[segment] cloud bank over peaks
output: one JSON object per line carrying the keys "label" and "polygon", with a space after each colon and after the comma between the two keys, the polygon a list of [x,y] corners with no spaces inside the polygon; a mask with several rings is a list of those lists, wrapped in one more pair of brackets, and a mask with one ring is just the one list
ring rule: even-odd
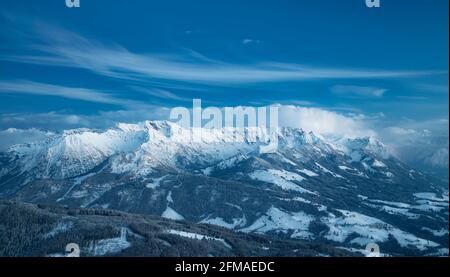
{"label": "cloud bank over peaks", "polygon": [[364,116],[352,115],[347,115],[319,108],[305,107],[289,105],[277,105],[279,109],[279,124],[282,126],[286,126],[296,128],[301,128],[307,131],[311,131],[317,134],[324,135],[328,135],[341,136],[351,138],[373,136],[377,136],[377,132],[371,129],[368,122],[366,122]]}

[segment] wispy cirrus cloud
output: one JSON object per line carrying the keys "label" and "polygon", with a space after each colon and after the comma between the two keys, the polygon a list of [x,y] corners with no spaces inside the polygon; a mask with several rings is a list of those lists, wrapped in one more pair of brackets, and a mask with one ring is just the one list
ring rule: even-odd
{"label": "wispy cirrus cloud", "polygon": [[2,54],[0,59],[16,62],[53,66],[60,66],[85,69],[97,74],[114,78],[145,81],[159,81],[163,80],[214,85],[224,85],[273,82],[313,80],[336,79],[407,78],[435,74],[441,74],[447,72],[431,71],[364,69],[315,67],[296,64],[261,61],[253,64],[244,64],[219,61],[193,55],[188,55],[144,53],[135,53],[117,44],[105,44],[58,27],[39,22],[33,22],[29,20],[20,20],[21,29],[25,29],[29,32],[25,36],[29,41],[22,46],[24,54]]}
{"label": "wispy cirrus cloud", "polygon": [[146,88],[138,86],[130,86],[131,89],[138,92],[154,97],[161,99],[169,100],[173,100],[183,102],[191,102],[193,98],[184,97],[180,96],[169,91],[165,89],[155,88]]}
{"label": "wispy cirrus cloud", "polygon": [[449,92],[449,87],[448,85],[430,84],[419,84],[415,86],[416,90],[427,93],[427,92],[429,93],[448,94]]}
{"label": "wispy cirrus cloud", "polygon": [[336,85],[331,88],[331,92],[335,94],[343,97],[352,98],[379,98],[383,97],[388,90],[383,88],[371,87],[366,86],[346,85]]}
{"label": "wispy cirrus cloud", "polygon": [[164,120],[169,118],[170,108],[154,106],[146,109],[120,110],[110,111],[101,111],[95,114],[88,115],[68,113],[61,111],[53,111],[41,113],[18,113],[0,114],[0,129],[16,128],[23,129],[36,128],[46,130],[58,131],[77,128],[88,128],[103,129],[112,127],[119,123],[133,123],[142,122],[146,120]]}
{"label": "wispy cirrus cloud", "polygon": [[253,44],[251,43],[259,44],[263,42],[260,40],[258,40],[247,38],[242,40],[242,44],[246,45],[248,44]]}
{"label": "wispy cirrus cloud", "polygon": [[97,90],[84,88],[64,86],[30,81],[26,80],[0,80],[0,94],[27,94],[59,97],[68,99],[85,101],[89,102],[106,104],[125,107],[142,107],[146,105],[138,101],[120,98],[113,95],[112,94]]}

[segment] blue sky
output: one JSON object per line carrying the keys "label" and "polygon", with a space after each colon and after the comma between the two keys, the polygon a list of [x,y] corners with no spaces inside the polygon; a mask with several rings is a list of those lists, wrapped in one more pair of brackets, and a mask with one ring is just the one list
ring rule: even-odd
{"label": "blue sky", "polygon": [[331,1],[327,0],[241,1],[158,1],[81,0],[81,8],[67,9],[64,0],[31,1],[25,0],[2,0],[0,11],[0,129],[15,127],[63,128],[72,127],[97,127],[119,121],[136,121],[164,116],[164,107],[190,106],[193,98],[201,98],[206,105],[222,106],[283,104],[326,110],[357,120],[363,120],[381,134],[388,128],[398,128],[419,132],[428,129],[448,137],[448,111],[448,0],[384,0],[380,9],[367,9],[364,0]]}

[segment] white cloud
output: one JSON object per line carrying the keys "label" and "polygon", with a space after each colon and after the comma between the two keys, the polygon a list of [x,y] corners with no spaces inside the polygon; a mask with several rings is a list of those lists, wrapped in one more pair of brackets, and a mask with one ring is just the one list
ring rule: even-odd
{"label": "white cloud", "polygon": [[[42,113],[0,114],[0,128],[4,129],[9,128],[37,128],[57,130],[77,128],[85,127],[90,128],[104,128],[113,126],[118,123],[132,123],[141,122],[147,120],[169,120],[170,108],[161,106],[150,106],[146,109],[124,110],[99,112],[93,115],[83,115],[60,113],[56,112]],[[291,105],[283,105],[277,104],[279,115],[279,125],[283,127],[301,128],[307,131],[312,131],[317,134],[326,135],[337,135],[349,137],[372,136],[377,136],[376,132],[370,128],[365,116],[355,115],[346,115],[318,108],[303,107]]]}
{"label": "white cloud", "polygon": [[139,102],[127,99],[122,99],[111,95],[102,91],[91,89],[64,86],[42,83],[24,80],[0,80],[0,93],[7,94],[15,93],[22,94],[28,94],[50,96],[60,97],[70,99],[86,101],[90,102],[114,105],[119,106],[126,106],[131,107],[142,106],[143,104]]}
{"label": "white cloud", "polygon": [[256,44],[260,44],[261,42],[262,41],[258,40],[246,38],[247,39],[243,39],[242,42],[242,44],[246,45],[247,44],[255,43]]}
{"label": "white cloud", "polygon": [[[447,72],[359,69],[315,67],[284,63],[268,62],[262,62],[244,65],[199,58],[198,55],[184,56],[170,54],[166,55],[147,53],[134,53],[121,46],[112,44],[106,45],[71,32],[49,25],[26,20],[26,23],[19,21],[15,24],[21,24],[21,31],[28,29],[27,42],[16,48],[24,50],[29,54],[19,55],[13,55],[3,54],[0,59],[19,62],[53,66],[62,66],[86,69],[100,75],[121,79],[146,81],[165,80],[195,83],[225,85],[248,83],[333,79],[349,79],[396,78],[413,77]],[[37,54],[30,55],[30,50]]]}
{"label": "white cloud", "polygon": [[405,162],[419,169],[430,171],[448,168],[449,138],[449,134],[448,119],[435,119],[433,120],[418,121],[410,120],[405,120],[397,122],[397,126],[392,126],[383,128],[379,131],[384,141],[390,149],[393,154]]}
{"label": "white cloud", "polygon": [[384,95],[387,91],[387,89],[372,87],[363,86],[347,85],[336,85],[331,88],[332,93],[345,97],[352,98],[358,98],[362,97],[367,98],[380,98],[384,96]]}
{"label": "white cloud", "polygon": [[428,84],[427,84],[420,84],[416,86],[416,89],[422,92],[440,93],[444,93],[448,94],[449,92],[449,86],[447,85]]}
{"label": "white cloud", "polygon": [[186,102],[191,102],[193,98],[190,98],[179,96],[165,89],[153,88],[146,88],[135,86],[131,86],[132,89],[139,92],[155,97],[162,99],[172,100]]}
{"label": "white cloud", "polygon": [[62,131],[60,130],[79,128],[87,128],[102,129],[114,126],[118,123],[136,123],[148,120],[164,120],[168,118],[170,110],[165,107],[155,107],[144,109],[108,111],[100,112],[96,114],[88,115],[69,114],[61,112],[35,113],[0,114],[0,129],[16,128],[21,129],[36,128],[45,130]]}
{"label": "white cloud", "polygon": [[[382,127],[376,128],[374,121],[378,123],[384,117],[356,114],[344,114],[319,108],[303,107],[298,106],[277,104],[279,111],[279,125],[296,128],[301,128],[307,131],[312,131],[317,134],[324,135],[342,136],[351,138],[358,137],[374,136],[382,140],[390,149],[393,154],[404,161],[419,167],[439,162],[440,166],[448,166],[448,162],[444,163],[445,159],[448,161],[448,119],[440,119],[425,121],[417,121],[407,120],[403,122],[397,122],[398,126]],[[168,120],[171,108],[165,107],[155,107],[148,109],[126,110],[103,112],[93,115],[79,115],[54,112],[35,114],[0,114],[0,128],[18,128],[22,129],[33,128],[48,129],[58,131],[84,127],[101,129],[111,127],[121,122],[130,123],[135,123],[147,120]]]}
{"label": "white cloud", "polygon": [[393,126],[391,127],[385,128],[385,131],[391,134],[396,136],[401,135],[414,135],[418,132],[412,129],[407,129],[399,127]]}
{"label": "white cloud", "polygon": [[301,107],[297,106],[279,105],[279,121],[281,126],[287,126],[297,128],[301,128],[308,131],[312,131],[318,134],[327,135],[338,135],[348,137],[375,136],[377,135],[375,131],[370,129],[367,123],[362,119],[356,116],[348,116],[335,112],[317,108]]}
{"label": "white cloud", "polygon": [[6,150],[13,145],[41,141],[53,135],[55,133],[43,131],[36,129],[29,129],[23,130],[12,128],[0,131],[0,152]]}

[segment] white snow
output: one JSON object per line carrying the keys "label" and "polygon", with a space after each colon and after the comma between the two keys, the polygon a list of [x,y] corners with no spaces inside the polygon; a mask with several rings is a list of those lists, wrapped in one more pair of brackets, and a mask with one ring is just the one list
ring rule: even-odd
{"label": "white snow", "polygon": [[258,144],[249,142],[246,138],[249,132],[249,129],[242,130],[238,128],[206,129],[186,129],[174,123],[163,121],[148,121],[140,124],[140,128],[147,133],[148,141],[142,143],[138,149],[128,155],[124,155],[113,160],[115,173],[120,173],[131,172],[140,176],[145,176],[153,172],[154,168],[159,166],[180,167],[180,161],[184,165],[193,163],[205,169],[202,173],[207,174],[211,173],[215,165],[219,163],[218,167],[228,167],[245,158],[247,154],[258,150]]}
{"label": "white snow", "polygon": [[298,165],[291,160],[286,158],[287,157],[281,156],[283,161],[288,164],[295,166],[296,166]]}
{"label": "white snow", "polygon": [[374,205],[366,203],[363,204],[373,207],[378,207],[379,209],[392,214],[402,214],[410,218],[416,218],[419,216],[410,210],[416,210],[428,212],[439,212],[443,210],[448,207],[448,203],[444,202],[435,202],[428,200],[420,199],[416,200],[416,204],[410,204],[398,202],[386,201],[382,200],[368,199],[367,202],[374,203],[378,205]]}
{"label": "white snow", "polygon": [[319,211],[325,211],[327,210],[327,206],[322,205],[317,203],[313,203],[312,201],[305,199],[301,197],[296,197],[292,198],[280,198],[280,200],[287,201],[295,201],[303,203],[312,205],[313,206]]}
{"label": "white snow", "polygon": [[308,231],[310,223],[314,220],[314,217],[303,212],[287,212],[280,209],[272,206],[266,213],[266,214],[257,219],[254,223],[247,227],[240,230],[240,231],[245,232],[266,233],[272,231],[278,232],[282,232],[293,231],[292,238],[303,238],[301,239],[313,238],[313,234]]}
{"label": "white snow", "polygon": [[258,170],[251,173],[249,177],[255,180],[273,184],[280,187],[284,190],[289,190],[296,191],[302,193],[317,194],[305,189],[292,182],[293,180],[299,182],[305,179],[298,174],[283,170],[278,170],[270,169],[268,170]]}
{"label": "white snow", "polygon": [[199,223],[216,225],[219,226],[229,229],[234,229],[246,225],[247,221],[245,217],[245,216],[241,218],[233,218],[231,223],[226,222],[223,218],[220,217],[210,218],[209,217],[199,222]]}
{"label": "white snow", "polygon": [[42,236],[44,237],[42,238],[47,239],[52,238],[59,234],[69,231],[73,226],[73,222],[58,222],[54,228],[50,231]]}
{"label": "white snow", "polygon": [[[42,177],[62,177],[66,178],[84,174],[107,159],[111,158],[111,171],[118,174],[131,173],[143,177],[155,172],[155,168],[161,166],[177,167],[194,163],[204,169],[205,174],[211,173],[214,168],[227,168],[234,165],[260,150],[260,146],[269,142],[263,138],[268,131],[264,128],[232,128],[210,129],[204,128],[200,130],[201,140],[192,140],[198,130],[190,128],[184,128],[174,123],[163,121],[148,121],[136,124],[119,124],[114,128],[102,132],[83,129],[65,131],[63,134],[56,134],[49,139],[47,143],[14,146],[11,152],[18,153],[26,171],[38,166],[44,169]],[[300,129],[280,128],[277,134],[282,142],[281,147],[296,147],[302,145],[306,145],[323,155],[331,150],[331,146],[320,137],[311,133],[307,133]],[[282,161],[292,166],[297,163],[281,154]],[[148,184],[149,188],[157,187],[157,181]],[[304,171],[305,175],[316,176],[311,173]]]}
{"label": "white snow", "polygon": [[80,190],[72,192],[71,197],[72,198],[78,199],[81,198],[87,197],[89,195],[88,192],[89,191],[83,190]]}
{"label": "white snow", "polygon": [[171,207],[167,206],[166,210],[163,212],[161,216],[168,219],[179,220],[184,220],[184,217],[173,209]]}
{"label": "white snow", "polygon": [[412,213],[409,212],[409,209],[401,208],[397,208],[385,205],[384,205],[382,206],[381,206],[380,210],[384,211],[390,214],[395,214],[407,216],[408,218],[415,219],[419,218],[419,215]]}
{"label": "white snow", "polygon": [[79,185],[85,180],[97,174],[99,172],[95,172],[82,176],[74,178],[74,185]]}
{"label": "white snow", "polygon": [[444,236],[449,234],[449,230],[447,229],[434,230],[430,228],[424,227],[422,227],[422,230],[432,233],[434,236],[438,236],[439,237]]}
{"label": "white snow", "polygon": [[318,174],[310,170],[306,169],[300,169],[302,170],[297,170],[300,172],[305,174],[310,177],[314,177],[319,176]]}
{"label": "white snow", "polygon": [[361,195],[357,195],[357,197],[364,201],[365,200],[369,199],[368,198],[367,196]]}
{"label": "white snow", "polygon": [[393,178],[395,175],[391,172],[384,172],[385,176],[389,178]]}
{"label": "white snow", "polygon": [[229,168],[235,165],[240,162],[245,160],[249,158],[249,156],[247,155],[240,154],[223,161],[216,165],[216,168],[221,169],[221,170]]}
{"label": "white snow", "polygon": [[369,177],[364,173],[354,168],[350,168],[350,167],[344,165],[340,165],[339,168],[340,169],[349,173],[353,175],[354,175],[369,179]]}
{"label": "white snow", "polygon": [[227,243],[224,239],[212,237],[200,234],[189,232],[182,231],[171,229],[166,232],[173,235],[175,235],[192,239],[199,240],[208,240],[217,241],[221,243],[226,247],[231,249],[232,247],[231,245]]}
{"label": "white snow", "polygon": [[166,201],[169,203],[173,203],[174,202],[172,196],[172,191],[169,191],[168,196],[167,194]]}
{"label": "white snow", "polygon": [[206,168],[202,170],[203,174],[207,176],[211,175],[212,171],[213,171],[213,167],[209,167],[207,168]]}
{"label": "white snow", "polygon": [[69,195],[74,198],[81,198],[86,196],[87,195],[87,191],[81,190],[83,191],[75,191],[73,194],[72,192],[74,188],[80,185],[87,179],[103,171],[107,166],[108,165],[106,165],[101,168],[95,172],[80,176],[73,179],[73,185],[65,192],[63,196],[57,199],[57,203],[67,198]]}
{"label": "white snow", "polygon": [[358,162],[360,161],[362,157],[360,153],[356,151],[352,151],[354,152],[351,152],[350,157],[351,158],[350,162]]}
{"label": "white snow", "polygon": [[340,175],[329,170],[318,163],[314,163],[325,173],[327,173],[333,176],[333,177],[345,179],[344,177]]}
{"label": "white snow", "polygon": [[384,163],[378,160],[374,160],[373,164],[371,165],[374,167],[380,168],[384,168],[387,167]]}
{"label": "white snow", "polygon": [[[75,195],[79,196],[84,195],[83,203],[82,203],[81,207],[86,207],[90,205],[112,188],[111,184],[107,183],[105,184],[98,184],[95,186],[89,186],[89,191],[88,189],[84,189],[80,191],[80,194],[78,194],[78,191],[72,193],[72,198]],[[102,207],[106,205],[109,205],[107,204],[103,204]]]}
{"label": "white snow", "polygon": [[396,207],[401,208],[410,208],[411,206],[410,204],[399,202],[388,201],[380,200],[375,200],[369,199],[370,202],[375,203],[385,204],[387,205]]}
{"label": "white snow", "polygon": [[159,178],[153,178],[151,182],[152,183],[148,183],[147,182],[146,187],[151,189],[155,189],[159,187],[161,183],[161,181],[162,181],[169,175],[164,175],[166,176],[163,176]]}
{"label": "white snow", "polygon": [[301,197],[295,197],[291,199],[287,199],[289,200],[296,201],[308,204],[311,204],[312,202]]}
{"label": "white snow", "polygon": [[449,205],[449,203],[447,202],[438,202],[427,200],[422,199],[418,199],[417,201],[416,199],[416,203],[420,204],[421,205],[428,205],[433,206],[448,207]]}
{"label": "white snow", "polygon": [[100,132],[83,129],[64,131],[64,133],[52,136],[43,141],[26,144],[12,146],[9,151],[20,156],[20,160],[23,170],[31,170],[35,167],[40,169],[37,177],[48,178],[69,178],[84,174],[99,165],[109,157],[116,154],[131,151],[137,148],[146,138],[145,133],[139,132],[126,132],[117,128],[113,128],[104,132]]}
{"label": "white snow", "polygon": [[359,236],[351,241],[352,243],[364,246],[371,242],[386,242],[391,234],[402,247],[414,247],[420,250],[425,250],[431,247],[437,247],[439,244],[428,240],[422,239],[401,230],[376,218],[371,217],[355,212],[339,210],[343,215],[338,217],[335,215],[330,213],[328,217],[321,218],[322,222],[328,225],[330,229],[325,238],[333,241],[344,242],[352,234],[356,234]]}
{"label": "white snow", "polygon": [[41,130],[35,128],[23,130],[21,129],[10,128],[0,132],[0,152],[4,152],[8,150],[12,146],[20,144],[27,144],[40,142],[52,137],[55,136],[55,133]]}
{"label": "white snow", "polygon": [[113,254],[118,253],[126,249],[132,245],[127,241],[127,232],[128,232],[126,228],[121,228],[120,235],[119,237],[114,238],[95,241],[90,242],[89,247],[84,251],[86,251],[95,256],[103,256],[109,254]]}
{"label": "white snow", "polygon": [[445,207],[435,206],[436,205],[423,204],[419,204],[421,205],[416,205],[412,206],[412,209],[421,210],[419,211],[434,212],[439,212],[445,209]]}
{"label": "white snow", "polygon": [[338,167],[342,170],[352,170],[352,169],[346,166],[341,165]]}
{"label": "white snow", "polygon": [[448,195],[446,196],[448,197],[443,196],[442,198],[436,196],[436,193],[426,192],[422,192],[420,193],[416,193],[413,195],[417,198],[434,201],[438,201],[449,202]]}
{"label": "white snow", "polygon": [[419,199],[416,199],[416,201],[417,205],[412,206],[413,209],[415,209],[423,211],[434,212],[438,212],[447,208],[449,204],[448,203],[448,196],[444,195],[443,194],[442,198],[437,197],[435,193],[432,193],[424,192],[422,193],[415,193],[414,196]]}
{"label": "white snow", "polygon": [[59,202],[64,200],[72,191],[78,184],[76,181],[72,186],[70,186],[68,190],[64,193],[64,195],[56,200],[56,202]]}
{"label": "white snow", "polygon": [[[359,253],[367,257],[389,257],[389,255],[384,253],[377,253],[375,254],[365,249],[356,248],[348,247],[337,247],[335,248],[346,250],[355,253]],[[358,242],[357,244],[359,244]]]}

